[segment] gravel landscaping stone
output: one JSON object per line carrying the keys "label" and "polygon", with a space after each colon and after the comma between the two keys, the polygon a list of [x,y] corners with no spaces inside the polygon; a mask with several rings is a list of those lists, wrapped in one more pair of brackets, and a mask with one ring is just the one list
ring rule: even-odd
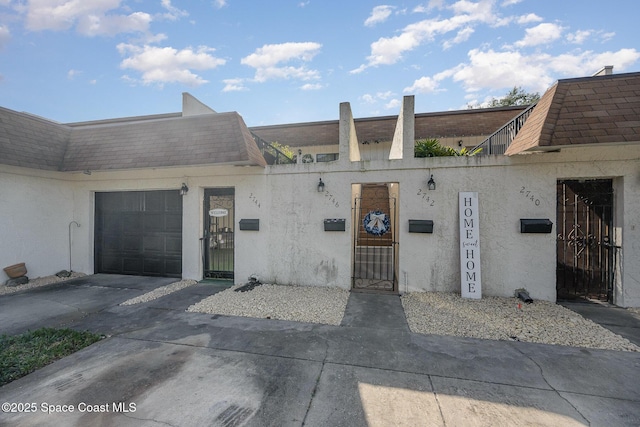
{"label": "gravel landscaping stone", "polygon": [[480,300],[466,299],[454,293],[429,292],[431,293],[410,293],[402,296],[402,302],[411,332],[426,334],[448,335],[495,340],[510,340],[601,349],[632,351],[640,351],[640,348],[622,337],[562,306],[547,301],[537,301],[527,304],[515,298],[484,297]]}
{"label": "gravel landscaping stone", "polygon": [[152,291],[148,292],[144,294],[128,300],[120,304],[121,306],[132,305],[151,301],[161,297],[180,290],[198,283],[196,280],[191,280],[185,279],[180,281],[172,283],[168,285],[157,288]]}
{"label": "gravel landscaping stone", "polygon": [[14,286],[0,286],[0,295],[8,294],[28,289],[34,288],[68,280],[75,278],[86,276],[86,274],[77,272],[71,272],[69,277],[59,277],[55,275],[41,277],[33,279],[29,279],[28,283],[22,285]]}
{"label": "gravel landscaping stone", "polygon": [[226,315],[285,320],[332,325],[339,325],[342,320],[349,296],[349,292],[344,289],[333,287],[293,286],[265,284],[255,287],[252,291],[240,292],[233,291],[243,285],[239,284],[207,298],[189,307],[186,311]]}
{"label": "gravel landscaping stone", "polygon": [[[539,301],[527,304],[516,298],[485,297],[480,300],[462,299],[459,294],[430,292],[404,294],[401,299],[410,330],[414,333],[444,335],[497,340],[510,340],[601,349],[632,351],[640,351],[640,348],[618,335],[568,309],[554,303]],[[326,287],[272,285],[264,284],[246,292],[234,292],[243,285],[236,285],[224,291],[209,297],[189,307],[186,311],[225,315],[275,319],[336,325],[341,323],[349,296],[349,292],[340,288]]]}

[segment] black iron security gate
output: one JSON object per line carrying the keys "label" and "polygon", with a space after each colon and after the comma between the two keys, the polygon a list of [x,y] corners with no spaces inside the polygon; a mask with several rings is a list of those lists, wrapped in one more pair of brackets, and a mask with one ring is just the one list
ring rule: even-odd
{"label": "black iron security gate", "polygon": [[612,296],[615,248],[613,242],[613,189],[611,180],[564,180],[557,183],[557,281],[556,286],[558,299],[592,298],[610,301]]}
{"label": "black iron security gate", "polygon": [[234,279],[234,188],[215,188],[213,189],[205,189],[204,211],[205,225],[204,234],[202,239],[204,248],[203,252],[204,278],[217,278]]}
{"label": "black iron security gate", "polygon": [[389,292],[397,292],[397,269],[396,212],[396,198],[390,195],[389,184],[363,184],[361,188],[361,194],[355,198],[354,203],[353,269],[352,286],[353,290],[363,290]]}

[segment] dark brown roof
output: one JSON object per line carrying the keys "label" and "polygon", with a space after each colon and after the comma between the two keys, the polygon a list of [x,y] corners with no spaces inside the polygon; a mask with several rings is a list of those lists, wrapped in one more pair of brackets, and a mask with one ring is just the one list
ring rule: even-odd
{"label": "dark brown roof", "polygon": [[[431,113],[415,114],[415,135],[417,139],[480,135],[489,135],[520,113],[526,106],[483,109],[476,109]],[[337,145],[339,141],[339,120],[330,121],[251,127],[252,131],[263,139],[269,142],[274,142],[293,147],[324,145]],[[377,140],[382,141],[389,141],[393,139],[398,116],[385,116],[381,117],[355,119],[356,133],[360,142]]]}
{"label": "dark brown roof", "polygon": [[231,112],[225,113],[121,123],[95,124],[74,127],[61,170],[68,171],[141,168],[214,164],[265,165],[264,159],[239,114]]}
{"label": "dark brown roof", "polygon": [[69,124],[60,124],[27,114],[0,108],[0,164],[26,167],[38,169],[67,171],[102,170],[217,164],[252,165],[266,166],[266,163],[241,116],[234,112],[183,117],[175,114]]}
{"label": "dark brown roof", "polygon": [[640,72],[582,78],[560,80],[544,94],[505,154],[511,155],[530,150],[555,150],[564,147],[586,144],[612,144],[640,142]]}
{"label": "dark brown roof", "polygon": [[68,139],[71,132],[70,128],[55,122],[31,115],[3,108],[0,108],[0,163],[8,165],[25,167],[46,170],[58,170],[64,156]]}

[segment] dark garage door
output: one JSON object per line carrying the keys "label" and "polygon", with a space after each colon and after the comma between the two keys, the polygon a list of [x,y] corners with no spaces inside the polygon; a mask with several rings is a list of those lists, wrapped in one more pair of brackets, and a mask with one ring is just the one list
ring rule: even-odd
{"label": "dark garage door", "polygon": [[95,244],[95,272],[102,273],[156,276],[182,277],[182,197],[177,190],[159,191],[110,192],[96,193]]}

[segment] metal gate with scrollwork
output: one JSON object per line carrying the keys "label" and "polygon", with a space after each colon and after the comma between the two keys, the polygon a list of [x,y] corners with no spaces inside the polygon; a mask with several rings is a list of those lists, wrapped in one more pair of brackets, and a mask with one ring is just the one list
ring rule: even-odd
{"label": "metal gate with scrollwork", "polygon": [[615,247],[613,243],[613,189],[611,180],[564,180],[557,183],[557,263],[556,286],[558,299],[591,298],[610,301],[612,295]]}
{"label": "metal gate with scrollwork", "polygon": [[353,272],[352,283],[352,290],[384,292],[397,292],[397,254],[396,227],[396,197],[390,194],[389,187],[394,184],[362,184],[360,193],[354,200]]}

